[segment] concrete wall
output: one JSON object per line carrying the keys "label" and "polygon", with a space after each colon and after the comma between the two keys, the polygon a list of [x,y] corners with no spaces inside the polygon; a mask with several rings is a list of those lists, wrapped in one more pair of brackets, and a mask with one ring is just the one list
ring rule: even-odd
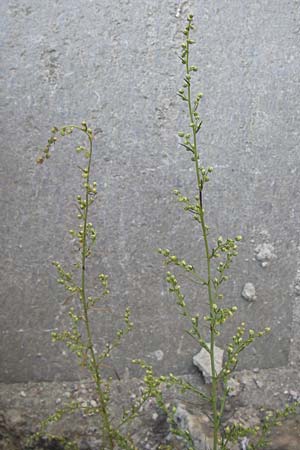
{"label": "concrete wall", "polygon": [[[180,147],[176,134],[186,123],[176,91],[181,85],[182,68],[176,55],[187,13],[194,12],[197,27],[192,59],[201,68],[197,74],[198,88],[205,93],[201,109],[204,123],[201,141],[205,162],[216,167],[205,198],[212,237],[243,234],[244,242],[225,291],[225,303],[239,305],[239,321],[244,320],[252,327],[272,326],[272,334],[258,343],[244,356],[241,367],[276,367],[299,363],[300,326],[299,179],[300,158],[299,147],[300,113],[299,92],[300,2],[296,0],[173,1],[169,0],[1,0],[1,19],[3,109],[1,131],[1,285],[1,359],[0,382],[52,380],[71,380],[83,376],[63,347],[51,343],[49,331],[68,325],[66,294],[57,285],[51,260],[70,261],[68,229],[76,225],[74,198],[79,189],[78,160],[73,150],[78,141],[75,137],[64,144],[49,163],[37,168],[35,164],[37,149],[45,145],[51,126],[81,122],[84,118],[97,131],[93,177],[98,183],[100,194],[92,215],[99,237],[94,259],[97,272],[102,271],[111,275],[111,312],[100,312],[94,323],[99,346],[120,323],[121,313],[129,303],[133,311],[134,331],[120,350],[115,352],[114,366],[122,378],[126,367],[134,374],[130,361],[135,357],[144,357],[161,371],[192,372],[192,355],[198,350],[184,332],[184,323],[178,316],[174,300],[168,293],[160,256],[154,251],[158,247],[169,247],[190,262],[198,264],[200,238],[191,240],[193,225],[173,199],[171,192],[175,186],[191,194],[194,181],[189,159]],[[201,312],[205,312],[205,297],[192,288],[189,301]],[[241,295],[245,283],[252,283],[256,290],[256,302],[248,302]],[[238,322],[234,320],[218,344],[223,347]]]}

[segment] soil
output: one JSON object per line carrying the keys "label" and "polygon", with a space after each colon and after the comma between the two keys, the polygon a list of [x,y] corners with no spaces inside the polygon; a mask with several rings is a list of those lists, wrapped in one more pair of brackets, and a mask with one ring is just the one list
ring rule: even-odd
{"label": "soil", "polygon": [[[25,443],[29,436],[38,430],[40,421],[65,403],[73,400],[92,407],[96,398],[91,381],[79,381],[81,382],[53,383],[0,384],[0,450],[61,450],[65,448],[57,442],[41,441],[38,446],[26,447]],[[252,426],[260,422],[262,405],[266,410],[282,408],[287,404],[299,399],[300,371],[283,368],[236,372],[232,382],[233,390],[226,411],[226,420],[242,422],[246,426]],[[164,415],[157,407],[154,401],[149,401],[142,410],[131,431],[134,440],[140,450],[158,450],[162,443],[166,449],[184,450],[181,444],[170,439],[169,426]],[[99,450],[101,446],[101,437],[99,433],[99,416],[78,413],[65,418],[49,431],[77,440],[80,450]],[[297,415],[284,421],[283,425],[272,431],[269,446],[263,450],[300,450],[300,410]],[[205,412],[201,405],[197,404],[192,397],[184,396],[177,392],[168,390],[166,394],[167,400],[171,405],[183,405],[183,418],[189,417],[187,423],[199,425],[198,429],[192,430],[197,438],[203,436],[203,417]],[[116,416],[122,412],[123,406],[127,407],[133,401],[135,394],[142,388],[143,382],[137,378],[114,382],[112,388],[112,411]],[[199,374],[186,377],[187,381],[209,390],[209,386],[204,385]],[[200,445],[199,450],[205,448]]]}

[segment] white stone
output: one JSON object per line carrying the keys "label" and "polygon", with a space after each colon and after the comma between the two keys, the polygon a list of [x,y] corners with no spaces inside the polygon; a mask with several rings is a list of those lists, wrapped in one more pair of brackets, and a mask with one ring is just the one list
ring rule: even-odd
{"label": "white stone", "polygon": [[251,302],[256,300],[256,292],[255,287],[252,283],[248,282],[244,285],[243,291],[242,289],[242,297],[248,301]]}
{"label": "white stone", "polygon": [[274,249],[273,245],[266,243],[264,243],[259,245],[255,248],[256,258],[259,262],[261,262],[262,267],[266,267],[270,261],[271,261],[277,257],[275,253],[274,254]]}
{"label": "white stone", "polygon": [[257,379],[255,379],[255,382],[258,388],[261,389],[262,389],[264,385],[262,381]]}
{"label": "white stone", "polygon": [[164,357],[164,352],[160,349],[150,353],[149,356],[156,359],[158,361],[162,361]]}
{"label": "white stone", "polygon": [[[203,348],[202,348],[200,352],[193,357],[193,364],[200,370],[204,377],[205,383],[211,383],[212,379],[211,365],[210,356],[208,352]],[[224,350],[216,346],[214,348],[215,365],[216,373],[219,374],[222,369],[223,362],[223,358]],[[207,343],[208,347],[210,347],[210,343]]]}

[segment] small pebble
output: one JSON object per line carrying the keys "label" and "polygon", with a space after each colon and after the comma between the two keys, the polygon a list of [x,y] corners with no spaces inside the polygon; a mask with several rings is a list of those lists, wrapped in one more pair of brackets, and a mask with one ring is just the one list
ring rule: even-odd
{"label": "small pebble", "polygon": [[263,387],[263,383],[259,380],[256,380],[255,378],[255,382],[258,388],[261,389]]}

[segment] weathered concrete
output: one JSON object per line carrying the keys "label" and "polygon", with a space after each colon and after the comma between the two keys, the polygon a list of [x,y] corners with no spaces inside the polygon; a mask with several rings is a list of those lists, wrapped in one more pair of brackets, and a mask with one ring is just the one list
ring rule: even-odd
{"label": "weathered concrete", "polygon": [[[224,295],[227,303],[239,305],[239,321],[245,320],[251,328],[272,327],[272,334],[255,345],[242,360],[243,367],[275,367],[299,364],[299,242],[300,204],[298,184],[300,161],[299,144],[300,116],[299,99],[299,39],[299,0],[262,0],[225,2],[153,0],[149,1],[119,0],[115,6],[111,1],[64,0],[2,0],[0,6],[1,21],[3,110],[1,130],[1,250],[1,382],[78,379],[80,374],[63,349],[50,343],[49,331],[65,325],[65,294],[56,284],[51,259],[68,262],[69,239],[66,231],[74,225],[74,196],[77,192],[76,158],[68,144],[45,167],[35,167],[36,149],[45,144],[51,125],[86,120],[99,131],[96,142],[94,175],[101,192],[93,217],[99,237],[95,261],[98,270],[111,275],[111,314],[97,319],[95,330],[99,345],[120,322],[119,318],[126,305],[131,304],[135,329],[125,345],[115,355],[114,365],[121,377],[126,366],[134,374],[130,361],[134,357],[146,358],[162,371],[185,373],[193,372],[192,357],[198,350],[190,339],[184,335],[184,323],[180,320],[163,278],[161,259],[155,252],[155,248],[167,246],[192,263],[197,263],[198,248],[190,241],[192,225],[169,194],[175,186],[189,193],[194,180],[186,154],[179,148],[176,133],[184,124],[180,113],[182,105],[175,95],[183,76],[176,54],[187,12],[194,11],[197,24],[193,60],[200,66],[199,87],[205,94],[201,109],[204,122],[202,138],[203,158],[216,168],[205,199],[213,236],[243,234],[245,239]],[[255,285],[257,300],[251,303],[240,297],[246,282]],[[205,299],[192,290],[191,300],[201,313],[205,311]],[[259,249],[272,248],[272,257],[261,260]],[[232,335],[233,327],[228,327],[220,346]]]}

